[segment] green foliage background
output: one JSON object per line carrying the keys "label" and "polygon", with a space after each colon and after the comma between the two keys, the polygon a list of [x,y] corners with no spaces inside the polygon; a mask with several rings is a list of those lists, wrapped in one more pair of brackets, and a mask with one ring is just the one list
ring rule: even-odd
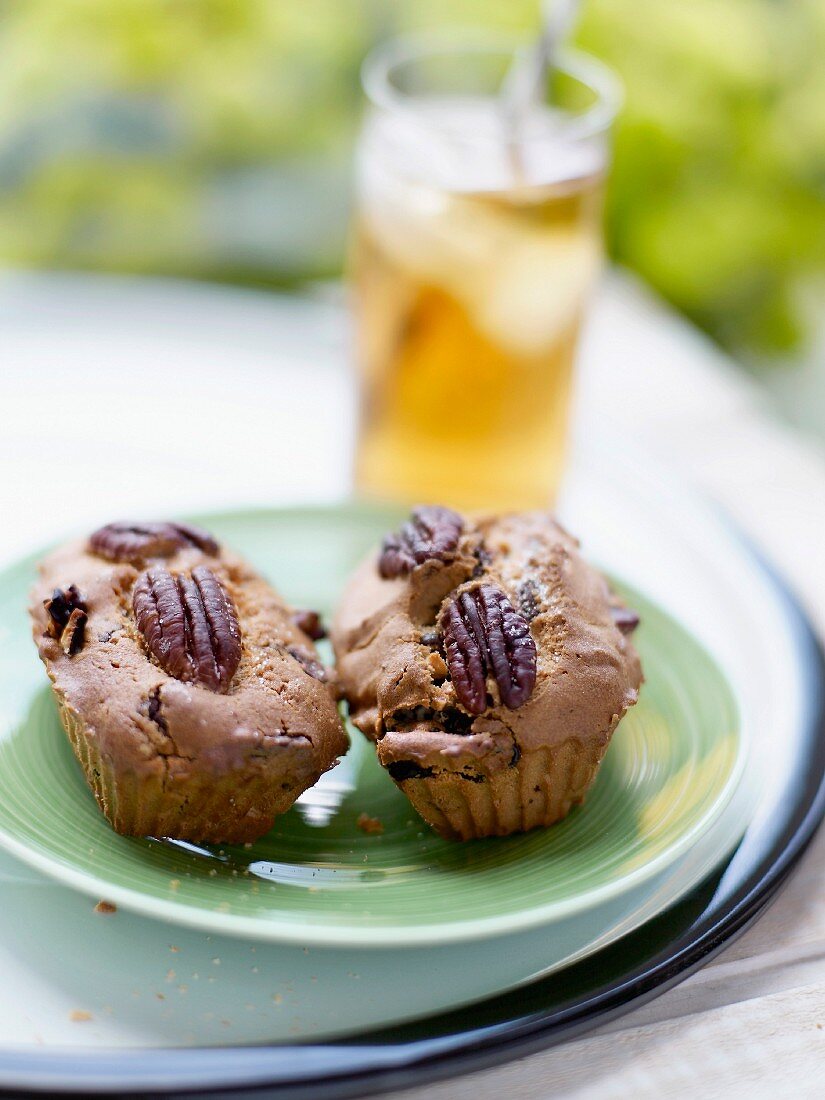
{"label": "green foliage background", "polygon": [[[346,217],[349,160],[360,111],[358,68],[366,49],[385,35],[413,27],[484,25],[527,32],[537,26],[537,0],[0,0],[0,262],[19,265],[148,272],[280,284],[339,270]],[[626,87],[626,104],[619,124],[608,214],[608,240],[612,256],[635,270],[721,342],[737,350],[779,350],[797,344],[825,298],[825,0],[591,0],[585,6],[577,40],[619,70]]]}

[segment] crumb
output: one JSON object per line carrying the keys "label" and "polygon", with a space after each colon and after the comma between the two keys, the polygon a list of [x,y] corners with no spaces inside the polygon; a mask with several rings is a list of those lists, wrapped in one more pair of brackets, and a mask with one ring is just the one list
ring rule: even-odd
{"label": "crumb", "polygon": [[174,945],[170,945],[169,948],[170,952],[174,953],[178,953],[180,949],[179,947]]}
{"label": "crumb", "polygon": [[428,658],[428,667],[434,679],[444,679],[449,675],[446,663],[438,652],[432,652]]}
{"label": "crumb", "polygon": [[169,881],[169,886],[171,890],[175,890],[179,889],[180,885],[180,879],[173,879]]}
{"label": "crumb", "polygon": [[217,957],[212,959],[212,963],[217,966],[220,965],[221,961],[219,957]]}
{"label": "crumb", "polygon": [[76,1023],[92,1021],[93,1017],[89,1011],[75,1009],[71,1012],[69,1018],[71,1022],[78,1022]]}
{"label": "crumb", "polygon": [[168,969],[166,976],[166,981],[171,982],[175,979],[176,975],[175,971],[172,969]]}
{"label": "crumb", "polygon": [[165,995],[159,992],[155,994],[156,998],[161,1001],[165,1000]]}
{"label": "crumb", "polygon": [[283,1000],[282,994],[274,994],[272,997],[272,1001],[276,1004],[281,1004]]}
{"label": "crumb", "polygon": [[94,912],[102,914],[113,914],[117,912],[117,908],[115,904],[108,902],[104,900],[100,900],[94,907]]}
{"label": "crumb", "polygon": [[380,819],[372,817],[365,813],[361,813],[358,818],[356,823],[358,828],[368,835],[381,835],[384,831],[384,826]]}

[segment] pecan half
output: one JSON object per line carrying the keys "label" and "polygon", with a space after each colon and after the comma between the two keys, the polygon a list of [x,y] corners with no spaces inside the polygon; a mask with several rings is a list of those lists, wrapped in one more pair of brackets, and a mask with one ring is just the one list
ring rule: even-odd
{"label": "pecan half", "polygon": [[238,667],[241,656],[241,635],[235,608],[230,596],[217,576],[203,565],[192,570],[191,576],[173,574],[162,568],[149,570],[140,575],[133,589],[133,607],[137,626],[149,652],[167,673],[179,680],[195,684],[216,692],[226,692]]}
{"label": "pecan half", "polygon": [[84,645],[86,624],[88,620],[87,606],[74,584],[65,589],[55,589],[51,597],[43,602],[49,617],[48,630],[52,637],[57,639],[67,656],[74,656]]}
{"label": "pecan half", "polygon": [[410,573],[415,566],[431,560],[448,561],[454,557],[463,528],[463,519],[451,509],[435,506],[422,506],[412,511],[410,520],[403,525],[399,532],[391,534],[384,539],[378,565],[380,575],[387,579]]}
{"label": "pecan half", "polygon": [[307,674],[322,682],[326,682],[328,678],[327,670],[322,663],[317,660],[311,653],[299,647],[289,647],[288,652],[302,667]]}
{"label": "pecan half", "polygon": [[209,533],[192,525],[166,522],[138,523],[117,522],[106,525],[92,534],[89,541],[91,551],[109,560],[117,562],[139,562],[149,558],[170,556],[180,549],[193,547],[211,555],[219,553],[219,546]]}
{"label": "pecan half", "polygon": [[491,584],[484,584],[465,591],[445,606],[440,619],[445,656],[457,697],[464,707],[472,714],[481,714],[486,708],[487,693],[486,686],[487,675],[492,675],[498,687],[502,702],[510,709],[516,709],[529,699],[535,685],[537,653],[527,620],[514,607],[501,589]]}
{"label": "pecan half", "polygon": [[614,623],[622,634],[627,635],[631,634],[639,626],[640,620],[639,615],[630,609],[623,606],[615,605],[611,607],[611,613]]}
{"label": "pecan half", "polygon": [[321,640],[327,636],[327,632],[320,615],[317,611],[306,609],[295,611],[292,616],[292,621],[296,627],[309,637],[313,641]]}

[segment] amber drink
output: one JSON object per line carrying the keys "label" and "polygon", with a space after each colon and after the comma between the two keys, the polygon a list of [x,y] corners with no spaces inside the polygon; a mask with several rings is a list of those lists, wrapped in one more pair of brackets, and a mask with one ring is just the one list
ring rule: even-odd
{"label": "amber drink", "polygon": [[556,493],[564,467],[574,360],[583,317],[599,269],[603,183],[607,157],[606,133],[613,111],[593,74],[609,84],[609,75],[588,60],[569,60],[569,80],[592,92],[592,102],[577,113],[541,103],[520,119],[517,134],[502,109],[501,88],[514,55],[488,46],[453,50],[406,43],[381,55],[365,69],[365,84],[373,102],[359,150],[357,201],[351,255],[361,407],[356,462],[356,486],[367,496],[404,501],[438,500],[465,509],[548,507]]}

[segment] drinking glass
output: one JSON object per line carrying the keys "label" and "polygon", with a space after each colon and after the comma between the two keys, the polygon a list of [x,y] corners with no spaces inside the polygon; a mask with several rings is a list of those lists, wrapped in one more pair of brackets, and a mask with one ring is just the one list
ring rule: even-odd
{"label": "drinking glass", "polygon": [[600,267],[603,187],[609,154],[609,131],[620,98],[615,79],[598,61],[569,50],[557,58],[544,95],[514,122],[503,91],[527,45],[464,35],[459,38],[417,36],[394,40],[368,57],[362,76],[369,103],[357,154],[356,202],[350,258],[360,399],[355,478],[362,495],[406,502],[436,501],[468,510],[546,508],[553,503],[564,468],[574,360],[583,318]]}

